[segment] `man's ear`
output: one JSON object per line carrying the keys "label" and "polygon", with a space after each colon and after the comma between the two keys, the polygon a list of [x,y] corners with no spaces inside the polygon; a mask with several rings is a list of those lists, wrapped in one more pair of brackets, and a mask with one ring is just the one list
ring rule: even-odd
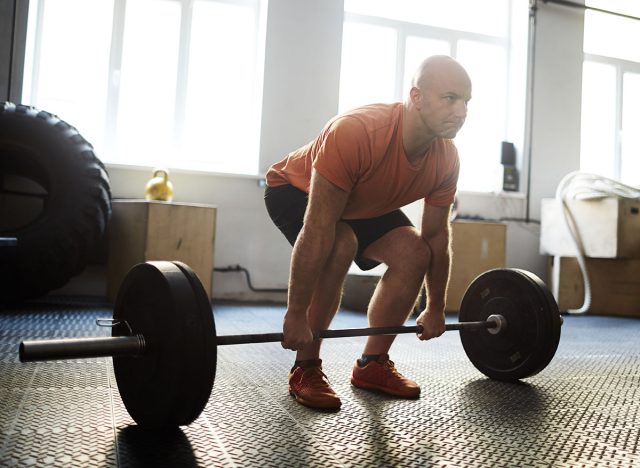
{"label": "man's ear", "polygon": [[423,95],[422,91],[418,88],[414,86],[415,87],[412,87],[409,93],[410,98],[412,102],[415,107],[420,108],[422,103]]}

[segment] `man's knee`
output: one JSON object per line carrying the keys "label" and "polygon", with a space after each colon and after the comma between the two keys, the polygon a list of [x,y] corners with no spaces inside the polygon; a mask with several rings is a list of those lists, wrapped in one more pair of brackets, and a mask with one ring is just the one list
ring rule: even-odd
{"label": "man's knee", "polygon": [[386,264],[389,268],[402,270],[408,272],[424,274],[429,267],[431,260],[431,250],[429,246],[422,238],[419,231],[411,226],[405,226],[394,229],[367,247],[363,253],[363,257]]}
{"label": "man's knee", "polygon": [[398,254],[393,261],[394,265],[388,265],[391,267],[398,267],[413,271],[420,274],[424,274],[428,270],[431,260],[431,249],[416,229],[407,230],[402,240],[403,246],[398,249]]}
{"label": "man's knee", "polygon": [[336,227],[334,246],[332,254],[335,258],[345,262],[351,262],[354,258],[356,254],[358,245],[357,239],[351,227],[345,223],[339,222]]}

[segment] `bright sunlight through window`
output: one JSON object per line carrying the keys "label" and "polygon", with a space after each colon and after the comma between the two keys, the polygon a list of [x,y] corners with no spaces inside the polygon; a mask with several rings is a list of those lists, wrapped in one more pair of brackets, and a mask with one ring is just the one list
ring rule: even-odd
{"label": "bright sunlight through window", "polygon": [[[616,179],[628,185],[640,186],[640,112],[638,106],[640,96],[640,21],[600,12],[587,10],[585,14],[584,47],[585,59],[583,69],[582,111],[581,170]],[[640,3],[623,0],[589,0],[586,5],[634,16],[640,16]]]}
{"label": "bright sunlight through window", "polygon": [[23,102],[56,114],[78,129],[94,146],[99,159],[107,163],[246,174],[256,174],[258,170],[266,0],[32,0],[30,7],[24,82]]}
{"label": "bright sunlight through window", "polygon": [[581,170],[602,175],[610,178],[614,177],[614,151],[616,142],[615,127],[612,123],[616,118],[616,69],[612,65],[589,62],[585,62],[583,66],[583,95],[581,133]]}
{"label": "bright sunlight through window", "polygon": [[345,0],[345,14],[339,108],[343,111],[361,105],[377,102],[404,101],[409,92],[411,80],[417,67],[424,58],[438,54],[450,55],[459,60],[469,73],[473,84],[473,97],[469,105],[467,121],[455,140],[461,159],[459,188],[469,191],[499,191],[499,175],[501,141],[509,139],[507,116],[510,112],[509,101],[519,100],[524,113],[524,93],[517,95],[509,84],[510,64],[508,58],[514,43],[508,32],[518,29],[522,35],[527,33],[523,28],[509,28],[510,13],[516,4],[525,9],[519,13],[526,18],[526,3],[506,0],[494,1],[489,9],[485,3],[472,0],[431,1],[419,0]]}

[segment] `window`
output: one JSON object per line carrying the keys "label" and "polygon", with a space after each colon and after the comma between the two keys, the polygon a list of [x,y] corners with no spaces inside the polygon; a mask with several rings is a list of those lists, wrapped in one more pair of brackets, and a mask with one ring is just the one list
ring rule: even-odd
{"label": "window", "polygon": [[[518,128],[509,122],[508,115],[516,113],[524,114],[525,98],[525,69],[522,63],[517,65],[522,69],[514,72],[515,63],[510,58],[514,52],[514,42],[526,45],[527,23],[527,4],[521,1],[495,0],[489,8],[486,2],[471,0],[428,1],[422,0],[345,0],[345,12],[339,106],[341,111],[369,103],[403,101],[408,94],[412,76],[420,62],[429,55],[443,54],[455,57],[469,72],[474,87],[466,124],[455,139],[461,157],[460,190],[491,192],[499,188],[497,177],[500,161],[501,141],[507,140],[522,144],[524,130],[524,121]],[[526,50],[518,50],[517,54],[526,54]]]}
{"label": "window", "polygon": [[632,185],[640,186],[640,108],[637,103],[640,103],[640,73],[624,73],[623,79],[622,131],[621,168],[622,180]]}
{"label": "window", "polygon": [[38,0],[31,1],[24,82],[23,102],[54,113],[74,126],[93,144],[100,159],[108,163],[251,174],[258,173],[258,163],[266,0],[81,0]]}
{"label": "window", "polygon": [[[640,41],[640,21],[600,12],[587,10],[585,14],[582,106],[581,151],[580,170],[619,180],[627,185],[640,185],[640,112],[637,105],[640,100],[640,50],[637,46]],[[618,0],[597,1],[591,0],[587,5],[631,15],[640,16],[640,5]]]}
{"label": "window", "polygon": [[614,169],[615,164],[616,130],[612,123],[616,123],[616,67],[612,65],[589,61],[585,61],[583,65],[583,94],[581,132],[581,170],[586,172],[597,173],[606,177],[612,178],[616,175]]}

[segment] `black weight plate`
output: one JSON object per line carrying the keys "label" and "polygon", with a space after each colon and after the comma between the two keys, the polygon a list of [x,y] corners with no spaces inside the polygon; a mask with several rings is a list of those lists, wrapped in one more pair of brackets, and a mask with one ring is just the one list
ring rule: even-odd
{"label": "black weight plate", "polygon": [[[528,376],[535,375],[546,367],[552,359],[555,354],[559,343],[561,331],[561,319],[559,310],[556,302],[551,293],[543,281],[534,274],[524,270],[514,270],[528,278],[532,285],[534,290],[538,293],[541,299],[548,306],[542,308],[544,314],[539,317],[545,319],[546,331],[542,336],[544,340],[539,353],[536,358],[537,366]],[[546,319],[550,320],[547,323]]]}
{"label": "black weight plate", "polygon": [[520,270],[520,271],[530,277],[530,279],[536,283],[545,300],[546,300],[550,311],[553,311],[549,316],[552,320],[549,337],[550,343],[547,348],[548,354],[541,362],[538,370],[536,373],[544,369],[552,360],[559,344],[561,334],[562,320],[557,302],[549,289],[543,281],[531,272]]}
{"label": "black weight plate", "polygon": [[[211,390],[208,379],[203,379],[203,374],[210,371],[203,357],[209,352],[208,345],[216,337],[210,338],[214,330],[202,326],[202,308],[190,280],[178,266],[170,262],[148,262],[135,265],[126,276],[119,290],[114,310],[114,319],[121,322],[126,320],[134,334],[143,334],[146,344],[146,353],[137,357],[114,357],[113,362],[116,379],[122,400],[128,412],[138,425],[156,429],[176,427],[190,423],[204,409],[203,395]],[[128,333],[127,327],[118,326],[113,329],[112,336],[120,336]]]}
{"label": "black weight plate", "polygon": [[534,375],[546,367],[555,354],[560,338],[560,315],[556,304],[543,282],[533,274],[523,270],[511,269],[495,269],[482,274],[473,281],[465,293],[460,309],[459,318],[461,322],[486,320],[489,315],[496,314],[503,315],[508,323],[506,329],[497,334],[492,334],[487,330],[461,330],[460,335],[463,346],[469,359],[478,370],[492,379],[507,381],[514,381]]}
{"label": "black weight plate", "polygon": [[217,363],[217,355],[216,332],[215,323],[209,299],[207,294],[201,282],[194,271],[186,264],[182,262],[174,261],[173,263],[178,266],[190,282],[194,293],[198,302],[199,313],[198,314],[198,325],[204,333],[198,333],[198,338],[204,340],[203,345],[206,351],[198,358],[202,363],[199,367],[201,375],[194,377],[203,380],[194,387],[194,394],[198,390],[202,391],[194,396],[193,413],[186,418],[190,421],[184,424],[188,424],[196,419],[200,414],[206,405],[209,399],[214,385]]}

